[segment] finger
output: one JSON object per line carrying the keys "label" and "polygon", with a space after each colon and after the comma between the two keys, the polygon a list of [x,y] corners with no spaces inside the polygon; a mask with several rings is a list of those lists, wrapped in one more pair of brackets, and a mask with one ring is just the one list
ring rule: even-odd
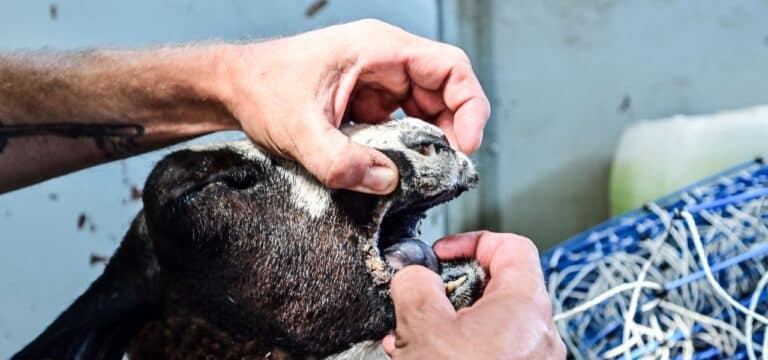
{"label": "finger", "polygon": [[290,149],[290,154],[298,161],[323,184],[332,188],[342,188],[361,192],[377,194],[386,194],[392,192],[396,188],[398,181],[397,169],[394,163],[382,153],[372,148],[352,142],[347,136],[323,119],[312,121],[306,121],[294,132],[292,140],[293,145]]}
{"label": "finger", "polygon": [[417,118],[424,119],[429,119],[428,115],[419,108],[419,107],[415,102],[413,98],[408,98],[401,104],[401,108],[402,108],[406,115]]}
{"label": "finger", "polygon": [[376,123],[388,120],[391,113],[396,110],[402,100],[406,97],[410,90],[410,82],[402,61],[398,61],[396,55],[389,53],[373,53],[359,59],[357,66],[360,70],[349,74],[356,75],[355,90],[349,101],[353,117],[356,121],[368,123]]}
{"label": "finger", "polygon": [[414,84],[429,90],[441,90],[444,103],[454,115],[453,121],[460,150],[469,153],[476,151],[482,139],[481,132],[490,115],[490,104],[477,78],[474,73],[467,57],[460,49],[443,44],[439,44],[422,49],[409,55],[408,71]]}
{"label": "finger", "polygon": [[461,135],[456,139],[459,143],[459,149],[469,154],[476,152],[479,148],[482,142],[483,136],[483,130],[490,116],[490,106],[487,99],[474,98],[469,100],[457,109],[453,115],[453,129],[455,133]]}
{"label": "finger", "polygon": [[[490,278],[481,298],[471,307],[460,311],[461,317],[494,317],[498,320],[513,319],[519,316],[533,316],[532,319],[551,319],[551,308],[540,264],[538,251],[533,243],[528,239],[519,235],[494,233],[485,230],[449,236],[439,240],[434,247],[438,256],[475,257],[480,264],[489,271]],[[531,313],[521,315],[519,311]]]}
{"label": "finger", "polygon": [[539,310],[541,316],[550,316],[551,309],[546,291],[538,250],[533,242],[527,238],[519,235],[487,232],[474,233],[476,237],[476,257],[478,262],[489,271],[490,279],[484,291],[485,302],[498,302],[510,305],[510,301],[514,303],[529,303]]}
{"label": "finger", "polygon": [[[499,323],[515,321],[531,324],[538,323],[548,326],[552,325],[552,307],[551,300],[547,292],[543,274],[534,267],[517,266],[519,267],[509,267],[502,272],[491,276],[480,298],[469,308],[462,309],[459,316],[465,318],[475,317],[480,318],[495,318]],[[526,318],[531,319],[528,321],[522,320]]]}
{"label": "finger", "polygon": [[507,270],[516,268],[531,269],[541,272],[538,251],[534,243],[525,237],[513,234],[506,234],[483,231],[477,231],[448,236],[439,240],[434,244],[433,249],[438,257],[444,260],[464,258],[476,258],[483,267],[489,270],[492,276]]}
{"label": "finger", "polygon": [[453,121],[454,115],[445,105],[439,93],[425,89],[415,85],[412,89],[412,96],[402,104],[403,109],[408,115],[431,121],[435,125],[441,128],[452,147],[459,148],[458,141],[455,134]]}
{"label": "finger", "polygon": [[477,244],[481,231],[477,231],[471,232],[450,235],[437,240],[433,246],[433,250],[440,260],[451,260],[475,258]]}
{"label": "finger", "polygon": [[411,88],[411,97],[421,110],[430,118],[432,118],[436,116],[447,108],[439,91],[428,90],[420,86],[416,85]]}
{"label": "finger", "polygon": [[534,336],[547,335],[553,329],[551,301],[545,290],[545,284],[542,276],[534,278],[530,277],[520,281],[511,277],[505,277],[503,284],[498,277],[489,280],[498,284],[493,286],[489,283],[482,295],[471,307],[462,309],[458,316],[460,322],[477,323],[477,319],[494,319],[495,323],[501,326],[519,326],[519,324],[526,324],[527,334]]}
{"label": "finger", "polygon": [[538,250],[534,243],[529,239],[525,237],[513,234],[507,234],[487,232],[482,232],[477,243],[476,254],[479,263],[488,268],[492,275],[501,273],[504,271],[532,271],[538,275],[542,273],[540,264],[540,260]]}
{"label": "finger", "polygon": [[406,331],[414,326],[420,327],[449,319],[456,314],[453,307],[445,294],[445,287],[439,275],[421,266],[413,265],[404,268],[396,273],[391,282],[391,293],[395,309],[396,319],[396,327],[398,332]]}
{"label": "finger", "polygon": [[459,148],[458,141],[454,130],[453,123],[453,114],[446,108],[442,113],[440,113],[434,121],[435,125],[441,128],[444,134],[453,148]]}
{"label": "finger", "polygon": [[400,100],[394,95],[385,90],[366,86],[358,89],[353,95],[350,100],[350,106],[354,121],[366,123],[378,123],[389,120],[391,113],[399,107]]}
{"label": "finger", "polygon": [[391,356],[393,352],[394,352],[396,348],[395,343],[395,335],[391,334],[387,334],[382,340],[381,344],[384,350],[387,354]]}
{"label": "finger", "polygon": [[399,55],[389,52],[386,53],[376,52],[358,60],[362,69],[359,74],[358,84],[376,84],[376,86],[386,90],[394,96],[402,98],[410,91],[411,82],[405,69],[405,64],[399,59]]}
{"label": "finger", "polygon": [[474,74],[469,63],[459,63],[454,67],[445,84],[443,91],[444,100],[447,106],[454,114],[454,131],[461,136],[457,137],[461,150],[468,153],[474,153],[479,147],[482,138],[482,130],[490,116],[490,105],[477,78]]}

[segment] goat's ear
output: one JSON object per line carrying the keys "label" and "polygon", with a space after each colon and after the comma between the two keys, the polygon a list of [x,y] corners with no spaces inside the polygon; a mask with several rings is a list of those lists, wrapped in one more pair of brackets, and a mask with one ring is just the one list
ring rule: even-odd
{"label": "goat's ear", "polygon": [[238,200],[240,190],[256,188],[265,175],[266,165],[244,157],[239,153],[227,147],[215,150],[199,151],[182,150],[171,154],[159,162],[148,178],[143,192],[144,209],[150,234],[155,244],[159,260],[167,266],[171,262],[178,263],[197,258],[193,252],[209,249],[209,244],[197,243],[203,241],[216,241],[220,236],[218,227],[226,226],[226,221],[218,221],[209,214],[231,206]]}
{"label": "goat's ear", "polygon": [[237,188],[249,187],[257,178],[249,175],[248,166],[250,162],[241,155],[230,149],[222,148],[222,149],[203,151],[181,150],[168,155],[156,165],[150,174],[146,182],[143,197],[145,209],[151,211],[161,209],[181,200],[186,196],[193,194],[211,183],[222,182]]}
{"label": "goat's ear", "polygon": [[11,359],[121,359],[130,341],[146,322],[159,318],[162,310],[161,282],[156,279],[158,272],[151,245],[145,235],[143,216],[140,212],[115,255],[111,258],[103,274],[40,335]]}

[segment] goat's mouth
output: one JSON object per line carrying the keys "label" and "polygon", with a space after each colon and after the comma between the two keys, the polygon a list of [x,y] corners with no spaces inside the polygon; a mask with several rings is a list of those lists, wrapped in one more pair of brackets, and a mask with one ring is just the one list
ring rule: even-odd
{"label": "goat's mouth", "polygon": [[469,275],[453,272],[443,277],[443,266],[435,254],[430,245],[420,239],[420,229],[421,221],[425,218],[427,210],[453,200],[469,188],[460,186],[439,193],[413,202],[402,204],[393,204],[384,216],[381,222],[378,234],[378,252],[393,273],[409,265],[421,265],[441,275],[446,289],[446,294],[450,297],[468,281]]}

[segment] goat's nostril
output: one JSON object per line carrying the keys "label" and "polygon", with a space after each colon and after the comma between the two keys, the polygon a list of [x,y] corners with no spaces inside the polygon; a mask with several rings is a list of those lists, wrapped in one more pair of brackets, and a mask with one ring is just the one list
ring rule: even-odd
{"label": "goat's nostril", "polygon": [[436,149],[434,143],[430,143],[428,144],[424,144],[419,146],[417,150],[421,154],[425,156],[430,156],[435,155],[436,151]]}

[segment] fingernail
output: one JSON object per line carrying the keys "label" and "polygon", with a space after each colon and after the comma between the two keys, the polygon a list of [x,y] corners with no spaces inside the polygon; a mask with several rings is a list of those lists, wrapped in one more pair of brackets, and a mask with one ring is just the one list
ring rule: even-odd
{"label": "fingernail", "polygon": [[371,166],[367,171],[363,178],[362,185],[363,187],[375,192],[384,192],[393,188],[394,184],[397,179],[397,174],[391,168],[380,166]]}

